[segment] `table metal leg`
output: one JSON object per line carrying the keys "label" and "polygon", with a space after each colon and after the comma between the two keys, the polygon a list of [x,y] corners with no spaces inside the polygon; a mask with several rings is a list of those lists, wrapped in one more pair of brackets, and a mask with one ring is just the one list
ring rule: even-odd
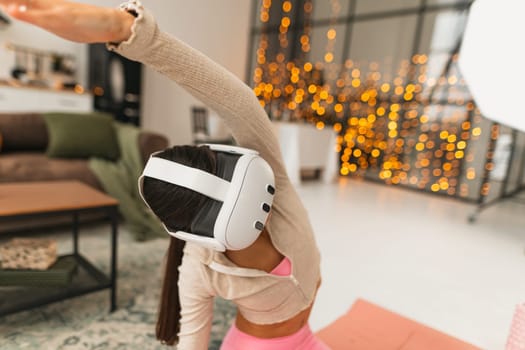
{"label": "table metal leg", "polygon": [[111,305],[110,311],[112,312],[116,310],[117,305],[116,300],[117,278],[117,263],[118,229],[118,212],[116,208],[112,208],[111,211],[111,241],[111,277],[110,275],[111,283],[111,295],[110,299]]}
{"label": "table metal leg", "polygon": [[79,252],[78,249],[78,226],[79,222],[78,217],[78,212],[75,211],[73,214],[73,226],[72,230],[73,236],[73,251],[75,256],[77,256]]}

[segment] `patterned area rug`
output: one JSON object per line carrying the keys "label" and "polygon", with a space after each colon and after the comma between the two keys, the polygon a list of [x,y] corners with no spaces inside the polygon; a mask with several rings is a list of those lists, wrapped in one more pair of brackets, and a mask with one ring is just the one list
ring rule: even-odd
{"label": "patterned area rug", "polygon": [[[99,350],[112,349],[140,350],[153,349],[173,349],[160,343],[154,337],[157,307],[160,291],[162,266],[168,243],[168,239],[158,239],[146,242],[135,242],[124,227],[119,227],[118,265],[118,309],[113,313],[109,313],[109,290],[102,291],[51,304],[0,318],[0,349],[7,350],[29,349],[60,350],[95,349]],[[80,252],[104,271],[108,271],[110,239],[109,228],[104,225],[80,228]],[[209,349],[219,349],[221,342],[235,315],[235,308],[228,301],[218,299],[215,304],[213,324]],[[71,239],[68,230],[59,230],[46,233],[44,237],[52,237],[58,241],[59,253],[71,253]],[[2,287],[0,287],[0,298],[2,298]]]}

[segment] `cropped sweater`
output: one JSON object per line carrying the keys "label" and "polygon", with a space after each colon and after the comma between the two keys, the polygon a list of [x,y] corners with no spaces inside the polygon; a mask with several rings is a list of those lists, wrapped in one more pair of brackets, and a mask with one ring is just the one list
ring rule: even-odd
{"label": "cropped sweater", "polygon": [[178,348],[192,350],[207,349],[213,312],[213,297],[217,296],[233,301],[246,319],[255,324],[271,324],[288,320],[312,304],[320,277],[320,257],[308,215],[287,175],[278,140],[271,122],[251,89],[234,75],[201,53],[174,37],[160,30],[152,14],[140,5],[132,29],[132,35],[127,41],[117,44],[108,44],[108,48],[132,60],[139,61],[173,80],[220,115],[230,129],[234,138],[240,146],[257,150],[273,169],[275,175],[276,189],[272,211],[266,226],[274,247],[291,261],[291,275],[280,276],[260,270],[236,266],[224,253],[204,248],[188,242],[185,248],[179,276],[179,292],[181,304],[181,323]]}

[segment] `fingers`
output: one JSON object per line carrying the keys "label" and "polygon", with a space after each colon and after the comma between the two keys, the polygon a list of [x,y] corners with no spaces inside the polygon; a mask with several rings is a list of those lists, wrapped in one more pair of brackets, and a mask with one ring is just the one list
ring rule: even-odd
{"label": "fingers", "polygon": [[48,16],[53,13],[56,8],[60,7],[63,1],[57,0],[50,1],[44,0],[0,0],[0,6],[7,14],[16,19],[35,25],[43,27],[47,26],[51,20]]}
{"label": "fingers", "polygon": [[59,4],[59,2],[57,1],[50,2],[46,0],[0,0],[0,8],[6,12],[10,15],[16,18],[20,18],[22,16],[21,13],[25,13],[32,10],[42,10],[49,9]]}
{"label": "fingers", "polygon": [[4,10],[8,15],[17,19],[22,19],[19,17],[23,17],[23,14],[28,11],[26,10],[28,9],[26,4],[21,2],[22,1],[19,1],[15,2],[11,2],[7,4],[6,5],[2,4],[2,10]]}
{"label": "fingers", "polygon": [[29,5],[28,1],[12,1],[6,6],[1,5],[3,9],[7,14],[16,19],[28,22],[33,22],[36,17],[35,11],[36,12],[39,10],[32,9]]}
{"label": "fingers", "polygon": [[0,5],[2,5],[7,6],[12,4],[19,5],[28,3],[28,0],[0,0]]}
{"label": "fingers", "polygon": [[30,0],[0,0],[0,5],[2,9],[3,10],[11,16],[18,18],[19,13],[25,12],[27,11]]}
{"label": "fingers", "polygon": [[59,4],[63,2],[62,1],[53,0],[55,1],[40,0],[0,0],[0,6],[4,6],[6,7],[12,5],[19,5],[17,6],[24,5],[34,8],[42,9],[42,8],[54,6]]}
{"label": "fingers", "polygon": [[30,6],[28,5],[34,1],[30,0],[0,0],[0,6],[7,12],[15,11],[13,10],[16,8],[26,8],[26,9]]}
{"label": "fingers", "polygon": [[28,2],[26,1],[28,0],[0,0],[0,6],[3,6],[1,7],[6,8],[11,5],[21,5]]}

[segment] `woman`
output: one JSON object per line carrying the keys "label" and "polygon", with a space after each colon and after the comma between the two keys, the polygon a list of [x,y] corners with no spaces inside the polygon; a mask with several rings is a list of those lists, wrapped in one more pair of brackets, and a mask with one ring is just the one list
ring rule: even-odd
{"label": "woman", "polygon": [[[159,30],[153,16],[136,1],[131,1],[116,9],[104,8],[58,0],[0,0],[0,4],[11,16],[38,26],[66,39],[83,43],[106,42],[110,49],[130,59],[142,62],[172,79],[223,117],[239,146],[256,150],[271,167],[275,175],[275,194],[271,213],[262,232],[252,245],[242,250],[227,250],[223,253],[171,238],[157,325],[157,338],[170,345],[177,342],[180,349],[207,349],[212,317],[213,297],[217,295],[234,302],[238,308],[237,316],[222,345],[222,349],[302,349],[328,349],[325,345],[314,337],[308,325],[308,318],[320,281],[319,254],[307,213],[286,173],[278,142],[270,121],[250,88],[225,69],[179,40]],[[208,199],[192,191],[150,178],[144,178],[143,192],[146,202],[167,227],[186,231],[192,219]],[[164,151],[156,156],[214,173],[216,165],[215,155],[207,147],[179,146]]]}

